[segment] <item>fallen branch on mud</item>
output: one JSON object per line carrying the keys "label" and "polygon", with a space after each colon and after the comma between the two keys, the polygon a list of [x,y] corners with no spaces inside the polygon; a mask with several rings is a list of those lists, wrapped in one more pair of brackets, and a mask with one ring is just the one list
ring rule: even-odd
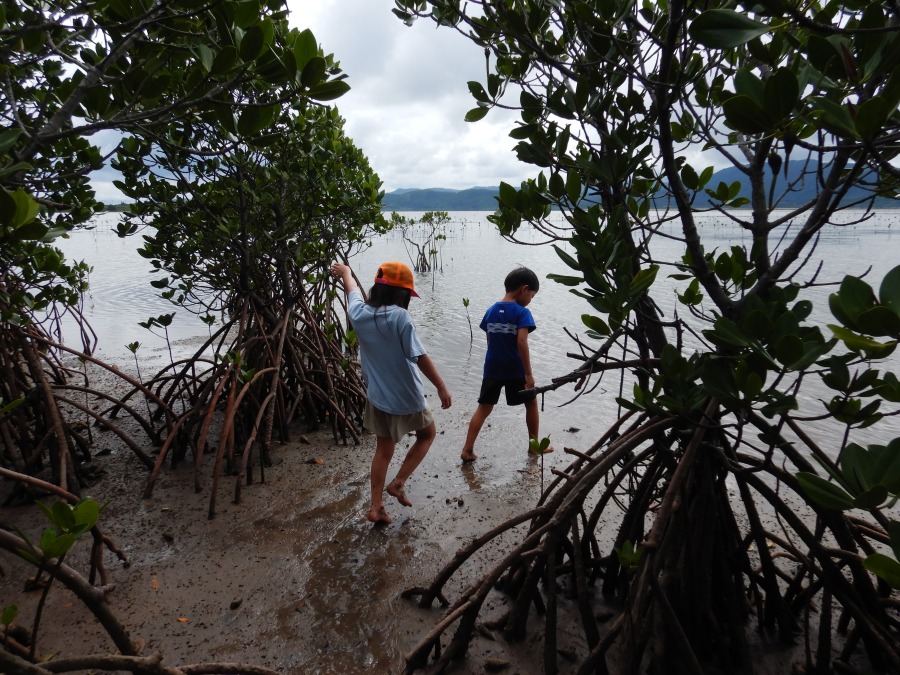
{"label": "fallen branch on mud", "polygon": [[174,666],[164,664],[161,654],[146,656],[102,655],[55,659],[37,665],[0,650],[0,665],[5,665],[10,671],[26,675],[48,675],[86,670],[95,671],[122,671],[145,675],[279,675],[279,671],[263,667],[246,664],[224,662]]}

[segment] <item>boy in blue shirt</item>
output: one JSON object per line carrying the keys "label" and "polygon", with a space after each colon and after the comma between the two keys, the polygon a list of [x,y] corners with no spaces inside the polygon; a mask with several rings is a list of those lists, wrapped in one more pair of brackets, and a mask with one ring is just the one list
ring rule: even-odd
{"label": "boy in blue shirt", "polygon": [[480,328],[486,332],[487,345],[482,384],[477,407],[470,421],[466,439],[461,455],[462,462],[471,462],[478,458],[474,451],[475,442],[484,423],[499,400],[501,390],[505,390],[507,405],[524,405],[526,425],[529,437],[538,439],[539,425],[539,410],[535,394],[524,390],[534,389],[535,383],[531,366],[527,335],[537,327],[527,307],[539,289],[539,280],[533,271],[524,267],[519,267],[508,274],[504,282],[506,293],[502,300],[491,306],[480,323]]}

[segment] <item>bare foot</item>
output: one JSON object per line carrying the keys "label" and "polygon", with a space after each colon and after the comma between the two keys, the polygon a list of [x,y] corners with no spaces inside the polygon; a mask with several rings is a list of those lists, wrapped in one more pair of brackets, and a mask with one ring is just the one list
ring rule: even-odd
{"label": "bare foot", "polygon": [[411,507],[412,505],[411,501],[407,497],[404,488],[402,484],[398,487],[395,480],[387,486],[386,491],[388,494],[396,498],[401,505]]}
{"label": "bare foot", "polygon": [[464,463],[468,463],[473,462],[477,459],[477,455],[471,450],[463,450],[461,454],[461,459]]}
{"label": "bare foot", "polygon": [[377,525],[380,524],[388,524],[394,520],[388,513],[383,505],[381,506],[372,506],[369,511],[367,519]]}

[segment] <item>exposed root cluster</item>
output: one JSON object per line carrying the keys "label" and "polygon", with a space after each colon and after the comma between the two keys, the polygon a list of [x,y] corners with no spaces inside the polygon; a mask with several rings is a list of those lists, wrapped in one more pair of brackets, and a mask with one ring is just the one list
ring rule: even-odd
{"label": "exposed root cluster", "polygon": [[[788,643],[801,633],[807,672],[826,672],[848,661],[860,646],[873,667],[896,672],[900,667],[896,596],[862,567],[862,556],[887,540],[885,516],[875,510],[869,523],[825,509],[805,499],[791,471],[809,469],[808,459],[759,419],[750,420],[756,430],[767,432],[784,451],[783,464],[775,465],[770,451],[743,452],[712,400],[701,418],[692,421],[652,416],[624,417],[587,452],[565,449],[575,460],[545,490],[536,508],[495,528],[462,548],[427,587],[407,590],[425,608],[437,600],[448,610],[407,656],[407,673],[430,665],[438,672],[464,656],[478,628],[500,629],[509,642],[522,641],[533,609],[543,618],[543,672],[554,673],[560,669],[558,640],[562,602],[580,618],[583,640],[577,673],[690,673],[750,671],[752,663],[747,638],[748,622]],[[444,597],[444,586],[475,553],[502,534],[527,521],[530,528],[485,575],[451,602]],[[485,620],[485,600],[497,588],[509,597],[503,618]],[[600,602],[619,608],[613,617],[598,617]],[[812,444],[804,450],[817,455],[821,451]],[[614,534],[602,523],[616,522]]]}

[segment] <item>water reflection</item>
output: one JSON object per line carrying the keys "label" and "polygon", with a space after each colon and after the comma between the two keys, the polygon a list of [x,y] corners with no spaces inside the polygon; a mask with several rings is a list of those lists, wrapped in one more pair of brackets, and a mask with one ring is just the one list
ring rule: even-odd
{"label": "water reflection", "polygon": [[[580,315],[592,311],[585,301],[572,294],[568,288],[545,279],[546,275],[571,273],[550,246],[521,246],[503,240],[482,212],[452,212],[446,240],[439,243],[439,267],[431,273],[417,275],[417,288],[421,296],[410,308],[420,335],[454,393],[455,405],[443,419],[462,426],[471,412],[479,388],[486,342],[477,325],[488,306],[503,296],[503,278],[516,265],[531,266],[542,280],[541,288],[530,307],[539,328],[530,335],[533,368],[539,386],[574,369],[579,363],[566,355],[579,350],[566,331],[586,339]],[[113,230],[118,214],[97,216],[95,229],[77,232],[59,245],[71,259],[84,259],[94,267],[85,312],[100,338],[98,355],[113,362],[132,359],[124,345],[137,339],[144,345],[138,353],[142,360],[168,358],[165,340],[138,326],[138,322],[163,313],[178,312],[169,332],[178,356],[192,352],[210,329],[188,312],[173,306],[150,287],[151,266],[135,252],[140,243],[138,236],[120,240]],[[896,252],[900,211],[886,211],[858,225],[824,231],[814,254],[796,280],[810,279],[820,264],[819,281],[839,281],[843,274],[868,275],[869,282],[876,287],[885,273],[897,263]],[[589,395],[575,399],[571,386],[545,395],[542,434],[552,431],[559,439],[573,423],[590,433],[611,423],[619,413],[615,400],[622,385],[613,373],[591,380]],[[372,245],[350,262],[364,285],[370,284],[380,263],[387,259],[411,260],[411,249],[398,232],[372,239]],[[733,244],[748,244],[746,233],[710,215],[698,221],[708,250],[725,250]],[[676,310],[676,292],[687,283],[670,279],[671,266],[660,271],[653,293],[663,313],[670,317]],[[662,237],[654,238],[650,252],[655,259],[675,262],[684,252],[673,225]],[[832,322],[826,300],[833,287],[816,286],[803,292],[815,305],[812,321]],[[819,400],[832,397],[816,378],[808,378],[804,410],[821,412]],[[521,411],[498,405],[489,422],[519,428]],[[900,422],[889,418],[878,425],[868,438],[885,440],[900,435]],[[509,475],[502,456],[481,464],[486,484],[496,479],[490,463],[499,475]],[[520,237],[536,243],[540,236],[524,227]],[[509,441],[517,458],[521,449],[515,440]],[[827,432],[820,422],[812,422],[809,427]],[[462,299],[469,298],[468,313]],[[417,220],[421,214],[405,214]]]}
{"label": "water reflection", "polygon": [[[195,316],[164,299],[148,283],[164,275],[154,273],[149,261],[136,252],[143,243],[140,233],[123,239],[117,236],[115,226],[122,216],[113,212],[96,216],[92,222],[93,229],[74,231],[67,240],[59,240],[56,245],[72,260],[84,260],[93,268],[89,278],[90,287],[84,298],[84,315],[98,335],[97,357],[110,362],[130,362],[133,358],[126,345],[136,341],[140,343],[138,357],[149,366],[169,360],[167,341],[160,328],[155,333],[138,325],[152,317],[175,312],[177,317],[168,332],[176,358],[192,353],[209,334],[209,328]],[[63,339],[72,346],[80,347],[74,322],[63,321]]]}

